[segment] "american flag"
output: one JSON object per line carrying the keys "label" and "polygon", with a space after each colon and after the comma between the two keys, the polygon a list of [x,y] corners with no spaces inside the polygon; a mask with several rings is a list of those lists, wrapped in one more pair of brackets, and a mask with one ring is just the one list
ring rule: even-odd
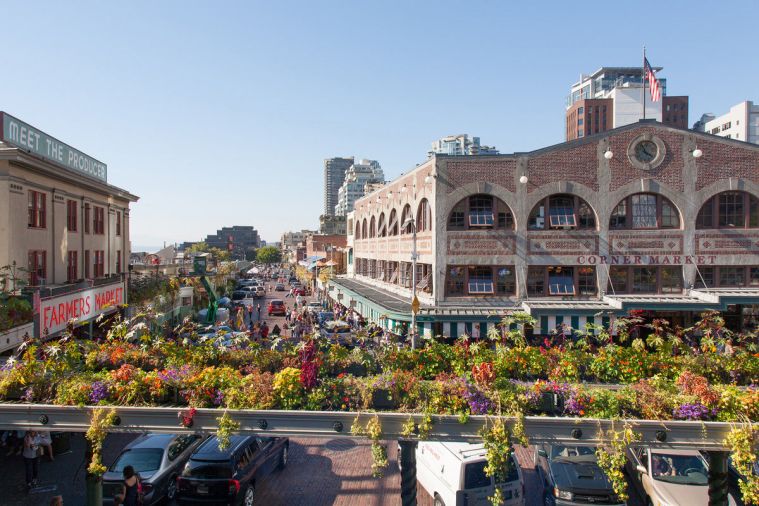
{"label": "american flag", "polygon": [[661,99],[661,90],[659,82],[656,78],[654,71],[651,66],[647,59],[644,56],[644,72],[645,76],[649,83],[651,98],[652,101],[655,102]]}

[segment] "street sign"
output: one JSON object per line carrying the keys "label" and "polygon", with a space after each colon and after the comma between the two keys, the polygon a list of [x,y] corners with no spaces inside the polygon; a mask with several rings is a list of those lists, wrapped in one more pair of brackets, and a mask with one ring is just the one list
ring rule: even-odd
{"label": "street sign", "polygon": [[416,315],[419,311],[420,307],[420,303],[417,297],[415,295],[414,298],[411,304],[412,312]]}

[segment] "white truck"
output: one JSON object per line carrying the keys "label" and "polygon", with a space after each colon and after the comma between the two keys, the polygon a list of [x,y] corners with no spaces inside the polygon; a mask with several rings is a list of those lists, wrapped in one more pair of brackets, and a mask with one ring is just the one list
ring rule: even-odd
{"label": "white truck", "polygon": [[491,504],[488,498],[494,493],[494,486],[501,489],[504,500],[504,506],[524,506],[524,482],[521,470],[515,458],[512,454],[508,476],[503,483],[494,484],[493,479],[485,474],[486,452],[482,444],[476,444],[453,442],[419,442],[416,452],[417,482],[432,496],[435,506],[487,506]]}

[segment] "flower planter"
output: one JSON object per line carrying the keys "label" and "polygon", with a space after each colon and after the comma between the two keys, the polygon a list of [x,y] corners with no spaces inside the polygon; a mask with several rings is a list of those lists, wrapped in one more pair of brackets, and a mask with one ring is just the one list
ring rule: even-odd
{"label": "flower planter", "polygon": [[541,396],[540,403],[538,407],[539,412],[547,414],[560,414],[563,409],[563,398],[554,392],[543,392]]}
{"label": "flower planter", "polygon": [[393,398],[391,392],[385,389],[377,389],[372,392],[372,406],[376,409],[395,409],[398,407],[398,403],[397,399]]}

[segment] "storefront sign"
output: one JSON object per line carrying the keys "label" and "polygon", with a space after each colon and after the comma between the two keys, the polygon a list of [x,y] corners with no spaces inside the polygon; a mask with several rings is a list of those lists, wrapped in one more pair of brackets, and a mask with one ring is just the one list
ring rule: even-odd
{"label": "storefront sign", "polygon": [[581,255],[576,258],[579,265],[685,265],[689,264],[702,265],[715,265],[717,257],[716,255],[607,255]]}
{"label": "storefront sign", "polygon": [[7,144],[12,145],[69,169],[105,182],[107,181],[107,165],[85,154],[4,112],[0,112],[2,119],[2,130],[0,134],[0,140]]}
{"label": "storefront sign", "polygon": [[53,335],[65,329],[69,321],[73,320],[78,324],[90,321],[100,315],[114,310],[119,305],[124,304],[124,283],[121,282],[90,288],[59,296],[40,299],[35,308],[35,336]]}

